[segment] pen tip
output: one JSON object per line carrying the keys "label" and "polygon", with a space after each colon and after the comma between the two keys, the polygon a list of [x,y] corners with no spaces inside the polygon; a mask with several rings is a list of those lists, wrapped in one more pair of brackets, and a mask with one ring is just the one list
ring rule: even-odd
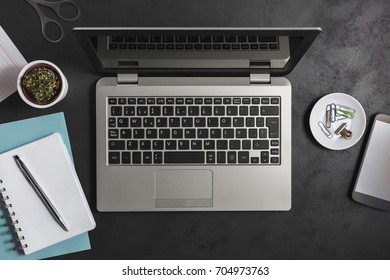
{"label": "pen tip", "polygon": [[19,156],[18,155],[14,155],[13,158],[15,159],[19,159]]}

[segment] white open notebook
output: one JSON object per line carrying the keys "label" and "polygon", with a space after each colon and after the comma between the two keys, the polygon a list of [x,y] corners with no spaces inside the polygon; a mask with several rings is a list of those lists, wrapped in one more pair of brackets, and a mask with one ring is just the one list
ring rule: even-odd
{"label": "white open notebook", "polygon": [[[10,217],[15,224],[13,226],[16,230],[20,228],[16,233],[21,240],[21,245],[27,245],[23,250],[25,254],[29,254],[64,240],[93,229],[96,225],[73,164],[59,133],[55,133],[48,136],[10,151],[0,154],[0,189],[6,205],[13,205],[7,208],[10,214],[16,213]],[[65,231],[54,219],[39,197],[20,171],[13,157],[17,154],[23,161],[40,186],[63,218],[69,230]]]}

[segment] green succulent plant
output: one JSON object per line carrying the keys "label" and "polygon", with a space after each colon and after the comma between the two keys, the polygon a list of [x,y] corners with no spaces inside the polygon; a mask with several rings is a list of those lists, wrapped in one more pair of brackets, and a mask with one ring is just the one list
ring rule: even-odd
{"label": "green succulent plant", "polygon": [[26,92],[33,101],[39,104],[45,104],[55,99],[58,95],[60,91],[61,82],[59,77],[57,73],[52,69],[44,66],[40,66],[31,70],[24,76],[22,80],[22,84]]}

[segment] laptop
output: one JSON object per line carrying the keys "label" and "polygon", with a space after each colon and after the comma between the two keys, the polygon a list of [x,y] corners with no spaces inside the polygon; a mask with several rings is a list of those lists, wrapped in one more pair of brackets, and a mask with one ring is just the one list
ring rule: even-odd
{"label": "laptop", "polygon": [[74,28],[74,32],[95,68],[103,77],[96,83],[96,112],[97,210],[104,212],[147,211],[289,211],[292,205],[291,158],[291,118],[292,94],[290,81],[283,77],[293,69],[320,32],[321,28]]}

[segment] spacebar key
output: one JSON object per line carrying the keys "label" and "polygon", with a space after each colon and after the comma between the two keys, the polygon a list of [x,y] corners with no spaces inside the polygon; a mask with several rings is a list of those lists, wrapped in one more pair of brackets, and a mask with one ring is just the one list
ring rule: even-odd
{"label": "spacebar key", "polygon": [[204,152],[165,152],[164,155],[164,163],[202,163],[202,165],[205,161],[205,156]]}

